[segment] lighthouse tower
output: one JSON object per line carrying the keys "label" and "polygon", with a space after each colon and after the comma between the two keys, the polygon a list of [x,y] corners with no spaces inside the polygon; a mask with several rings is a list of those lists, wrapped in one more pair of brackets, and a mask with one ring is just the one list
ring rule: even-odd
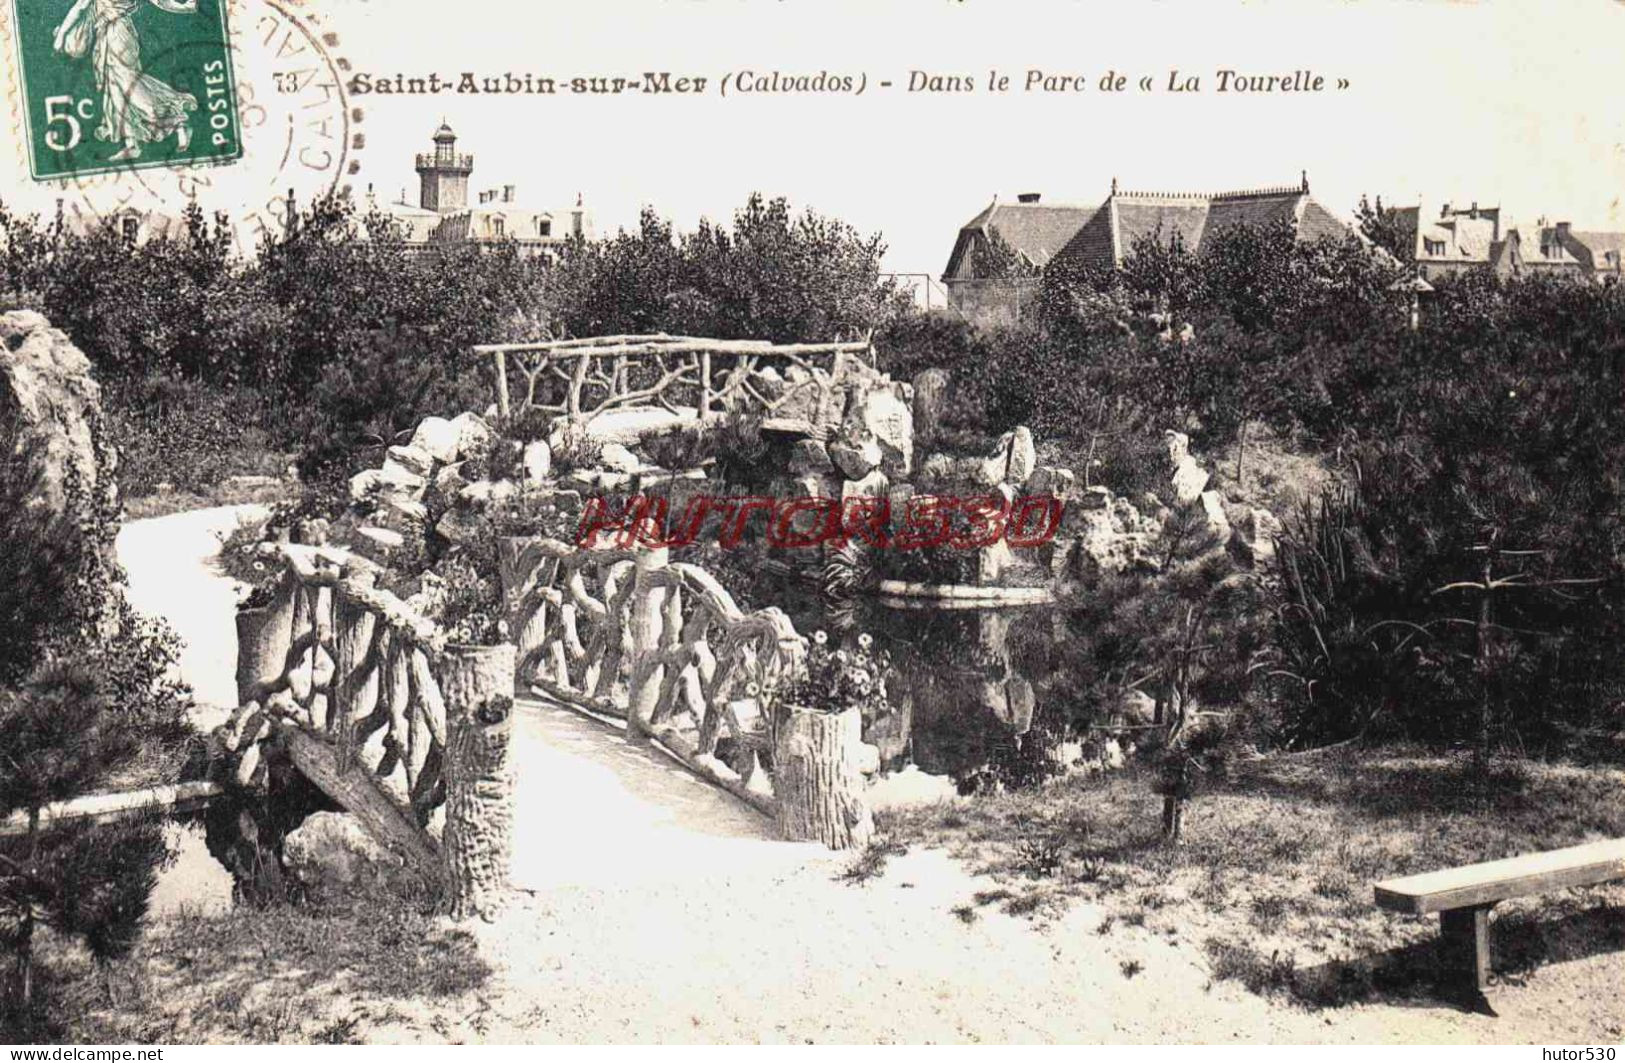
{"label": "lighthouse tower", "polygon": [[416,168],[421,180],[420,207],[443,213],[466,208],[468,200],[468,185],[474,162],[472,155],[459,155],[455,149],[457,136],[444,121],[434,135],[435,149],[433,153],[416,155]]}

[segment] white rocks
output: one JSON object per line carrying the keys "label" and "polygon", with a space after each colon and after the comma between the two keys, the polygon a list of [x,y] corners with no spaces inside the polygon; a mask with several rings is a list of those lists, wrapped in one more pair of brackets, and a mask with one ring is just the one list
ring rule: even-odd
{"label": "white rocks", "polygon": [[861,480],[882,465],[882,452],[878,441],[871,437],[856,443],[837,441],[827,447],[828,456],[845,477],[852,480]]}
{"label": "white rocks", "polygon": [[1032,475],[1036,465],[1036,450],[1033,436],[1029,428],[1023,425],[1000,437],[999,444],[1005,455],[1005,469],[1000,481],[1016,487],[1024,486]]}
{"label": "white rocks", "polygon": [[414,495],[424,489],[425,481],[423,477],[411,472],[392,460],[387,460],[381,469],[365,470],[352,477],[350,483],[350,492],[352,499],[359,502],[380,494],[395,492]]}
{"label": "white rocks", "polygon": [[425,419],[416,427],[409,447],[422,453],[433,461],[444,463],[454,461],[458,457],[460,436],[458,427],[448,420],[432,416]]}
{"label": "white rocks", "polygon": [[114,483],[97,484],[99,473],[93,427],[100,415],[100,388],[93,378],[88,358],[42,315],[32,310],[18,310],[0,314],[0,421],[16,427],[19,442],[33,442],[39,449],[31,458],[39,480],[34,496],[55,514],[63,514],[68,504],[67,483],[70,468],[84,489],[114,492]]}
{"label": "white rocks", "polygon": [[465,412],[452,419],[450,423],[456,432],[455,455],[440,460],[453,461],[471,456],[489,444],[495,435],[485,419],[471,412]]}
{"label": "white rocks", "polygon": [[1211,475],[1199,465],[1189,451],[1189,438],[1186,434],[1170,430],[1165,433],[1171,472],[1171,481],[1177,501],[1182,504],[1194,503],[1206,489]]}
{"label": "white rocks", "polygon": [[597,467],[613,472],[636,473],[643,465],[628,448],[618,443],[606,443],[601,448]]}
{"label": "white rocks", "polygon": [[1206,524],[1206,531],[1214,546],[1222,547],[1230,541],[1232,534],[1232,528],[1221,497],[1216,491],[1204,491],[1199,497],[1199,502]]}
{"label": "white rocks", "polygon": [[460,500],[478,506],[501,503],[513,497],[517,490],[516,484],[507,480],[495,481],[481,480],[465,487],[457,494]]}
{"label": "white rocks", "polygon": [[545,441],[535,440],[525,445],[522,461],[526,483],[539,485],[547,480],[551,467],[551,449]]}
{"label": "white rocks", "polygon": [[845,444],[866,449],[872,444],[878,456],[876,463],[891,477],[905,477],[912,469],[914,442],[913,412],[902,394],[903,387],[882,380],[877,386],[851,392],[838,437]]}
{"label": "white rocks", "polygon": [[306,889],[317,895],[330,894],[351,887],[368,885],[399,865],[400,861],[377,843],[352,814],[334,812],[319,812],[310,816],[285,838],[282,855],[283,865]]}
{"label": "white rocks", "polygon": [[841,498],[843,503],[849,498],[860,497],[886,498],[889,492],[889,481],[884,472],[877,468],[872,471],[866,476],[856,480],[845,480],[841,486]]}
{"label": "white rocks", "polygon": [[399,467],[427,480],[436,466],[436,459],[424,449],[416,446],[390,446],[387,451],[387,457]]}

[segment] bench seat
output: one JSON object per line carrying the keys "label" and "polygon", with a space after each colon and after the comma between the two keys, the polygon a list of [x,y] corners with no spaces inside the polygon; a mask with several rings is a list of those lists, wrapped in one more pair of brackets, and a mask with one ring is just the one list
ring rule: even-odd
{"label": "bench seat", "polygon": [[1625,879],[1625,839],[1614,839],[1387,880],[1375,885],[1375,902],[1382,908],[1416,915],[1479,906],[1530,894]]}
{"label": "bench seat", "polygon": [[1466,989],[1481,994],[1490,977],[1489,911],[1497,902],[1526,895],[1625,879],[1625,839],[1615,839],[1387,880],[1375,884],[1375,901],[1380,908],[1414,914],[1439,913],[1446,968],[1457,971]]}

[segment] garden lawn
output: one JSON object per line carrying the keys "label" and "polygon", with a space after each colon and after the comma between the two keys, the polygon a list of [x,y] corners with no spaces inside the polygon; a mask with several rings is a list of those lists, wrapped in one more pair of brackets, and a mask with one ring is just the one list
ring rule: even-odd
{"label": "garden lawn", "polygon": [[[1135,770],[1071,777],[1034,791],[1007,793],[882,814],[883,846],[939,845],[1001,883],[955,913],[969,922],[987,905],[1044,920],[1083,900],[1107,911],[1097,933],[1108,934],[1117,923],[1163,930],[1202,943],[1214,975],[1312,1007],[1432,995],[1436,978],[1437,920],[1378,911],[1371,886],[1381,879],[1625,835],[1625,770],[1502,761],[1485,782],[1474,782],[1464,760],[1402,751],[1341,751],[1240,762],[1187,805],[1184,841],[1172,848],[1160,840],[1160,802],[1149,776]],[[1617,950],[1625,964],[1625,886],[1617,884],[1521,898],[1498,906],[1492,924],[1493,966],[1502,985],[1540,979],[1544,965]]]}

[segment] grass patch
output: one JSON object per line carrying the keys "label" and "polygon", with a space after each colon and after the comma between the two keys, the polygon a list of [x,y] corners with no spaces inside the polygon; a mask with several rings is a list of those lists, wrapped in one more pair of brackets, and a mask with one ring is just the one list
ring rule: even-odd
{"label": "grass patch", "polygon": [[242,907],[219,913],[186,911],[154,920],[131,956],[100,973],[84,951],[53,937],[46,940],[42,1005],[31,1021],[15,1016],[0,1024],[0,1039],[32,1038],[91,1043],[359,1043],[375,1016],[389,1016],[402,1001],[421,1001],[408,1012],[442,1006],[483,986],[492,973],[469,934],[399,898],[377,895],[308,906]]}
{"label": "grass patch", "polygon": [[[1160,798],[1140,770],[1067,777],[1037,790],[990,794],[942,806],[887,811],[882,820],[888,836],[913,844],[940,846],[1012,888],[977,894],[977,906],[1002,902],[1019,915],[1084,900],[1107,909],[1097,932],[1144,925],[1150,915],[1207,945],[1214,978],[1314,1007],[1333,1007],[1374,996],[1405,997],[1435,991],[1437,921],[1382,912],[1372,902],[1371,885],[1382,879],[1625,835],[1625,770],[1564,764],[1504,761],[1483,779],[1466,770],[1466,760],[1401,748],[1336,754],[1241,762],[1188,803],[1183,844],[1171,848],[1160,840]],[[1497,978],[1516,979],[1549,962],[1625,948],[1625,884],[1515,900],[1499,906],[1492,928]]]}
{"label": "grass patch", "polygon": [[906,855],[908,848],[904,845],[883,836],[872,839],[854,861],[842,871],[836,879],[849,885],[862,885],[883,875],[891,857]]}

